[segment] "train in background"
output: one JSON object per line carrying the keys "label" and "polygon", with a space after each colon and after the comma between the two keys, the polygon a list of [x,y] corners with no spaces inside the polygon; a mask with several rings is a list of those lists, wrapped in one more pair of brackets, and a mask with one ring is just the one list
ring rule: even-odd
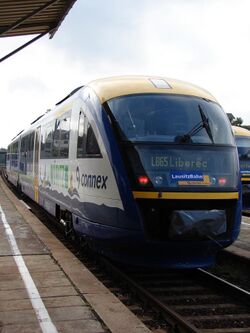
{"label": "train in background", "polygon": [[93,249],[115,260],[136,265],[160,267],[185,268],[205,267],[213,264],[218,251],[230,245],[239,235],[241,216],[241,184],[237,149],[229,121],[220,105],[210,93],[192,84],[168,78],[140,76],[125,76],[97,80],[75,90],[56,105],[54,109],[40,117],[14,138],[8,147],[7,164],[8,180],[58,219],[68,234],[75,234]]}
{"label": "train in background", "polygon": [[250,131],[244,128],[236,126],[232,126],[234,132],[236,143],[238,150],[241,177],[242,185],[242,207],[245,211],[250,209]]}
{"label": "train in background", "polygon": [[3,168],[5,169],[6,165],[6,160],[7,150],[3,148],[1,148],[0,151],[0,169]]}

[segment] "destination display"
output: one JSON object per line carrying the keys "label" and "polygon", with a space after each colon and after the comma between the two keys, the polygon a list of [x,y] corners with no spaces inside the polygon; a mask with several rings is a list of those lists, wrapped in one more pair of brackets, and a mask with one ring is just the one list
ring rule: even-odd
{"label": "destination display", "polygon": [[187,157],[183,158],[179,156],[177,157],[169,155],[158,155],[154,156],[151,156],[151,166],[156,168],[160,167],[175,168],[180,168],[205,170],[206,169],[208,165],[208,161],[203,159],[204,158],[198,159],[191,159]]}
{"label": "destination display", "polygon": [[[216,187],[236,187],[238,176],[233,171],[236,166],[237,161],[234,158],[231,150],[210,149],[210,152],[201,148],[197,149],[193,149],[173,148],[173,146],[159,146],[159,149],[143,146],[136,146],[137,156],[140,160],[139,162],[131,161],[136,175],[145,174],[156,188],[189,187],[209,186]],[[231,174],[235,174],[234,178]],[[131,154],[131,160],[133,158]]]}

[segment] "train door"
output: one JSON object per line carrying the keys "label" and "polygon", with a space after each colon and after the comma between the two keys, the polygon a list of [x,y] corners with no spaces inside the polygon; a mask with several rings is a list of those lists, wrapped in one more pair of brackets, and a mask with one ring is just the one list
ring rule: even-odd
{"label": "train door", "polygon": [[34,170],[33,168],[34,176],[34,199],[38,204],[39,200],[39,165],[40,147],[41,128],[41,126],[39,126],[35,131],[34,151]]}

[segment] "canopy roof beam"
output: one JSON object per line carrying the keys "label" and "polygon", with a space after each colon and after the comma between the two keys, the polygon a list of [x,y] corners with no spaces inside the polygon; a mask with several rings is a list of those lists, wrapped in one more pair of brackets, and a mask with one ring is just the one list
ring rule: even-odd
{"label": "canopy roof beam", "polygon": [[0,38],[13,37],[11,36],[35,35],[35,37],[5,56],[0,59],[0,63],[11,56],[47,34],[52,38],[56,32],[75,2],[77,0],[4,0],[0,0]]}
{"label": "canopy roof beam", "polygon": [[33,12],[28,14],[24,17],[18,20],[14,23],[8,27],[4,29],[0,30],[0,35],[4,35],[3,34],[12,30],[19,26],[19,25],[23,23],[29,19],[33,17],[44,10],[48,8],[55,3],[59,1],[60,0],[52,0],[46,3],[42,6],[35,10]]}

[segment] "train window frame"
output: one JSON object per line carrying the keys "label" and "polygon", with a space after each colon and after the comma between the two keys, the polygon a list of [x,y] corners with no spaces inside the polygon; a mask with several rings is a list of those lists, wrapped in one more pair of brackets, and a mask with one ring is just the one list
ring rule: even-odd
{"label": "train window frame", "polygon": [[[84,158],[102,158],[102,156],[101,151],[92,126],[88,118],[84,112],[83,109],[80,109],[79,114],[78,121],[77,142],[77,148],[76,155],[77,159]],[[92,152],[87,149],[93,149],[93,151]],[[83,135],[79,136],[79,134],[80,133]],[[92,142],[89,141],[92,140]]]}

